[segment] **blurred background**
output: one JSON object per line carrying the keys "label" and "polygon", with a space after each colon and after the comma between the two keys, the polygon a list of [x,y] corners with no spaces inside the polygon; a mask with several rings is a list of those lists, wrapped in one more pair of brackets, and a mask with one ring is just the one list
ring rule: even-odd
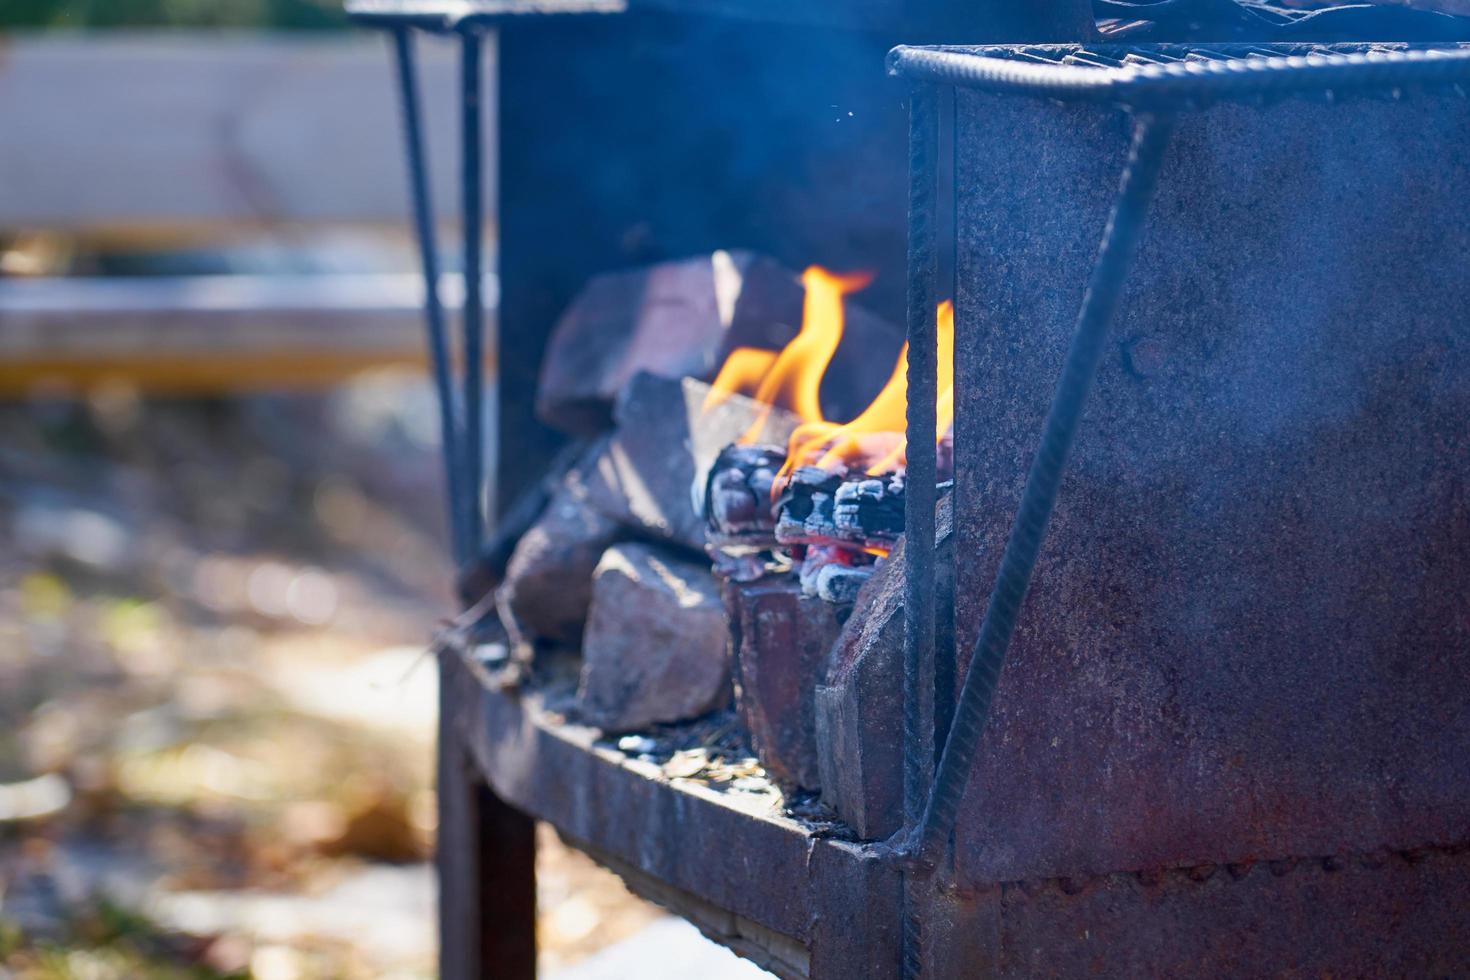
{"label": "blurred background", "polygon": [[[452,610],[432,394],[423,376],[415,258],[406,231],[406,189],[389,61],[380,38],[352,32],[332,0],[6,0],[0,7],[0,536],[0,923],[0,975],[7,978],[430,977],[434,972],[431,767],[436,677],[422,642]],[[550,977],[628,976],[629,942],[662,950],[665,968],[718,974],[729,955],[706,945],[546,832],[539,853],[541,953]],[[430,45],[421,51],[436,197],[446,216],[453,205],[453,52]]]}

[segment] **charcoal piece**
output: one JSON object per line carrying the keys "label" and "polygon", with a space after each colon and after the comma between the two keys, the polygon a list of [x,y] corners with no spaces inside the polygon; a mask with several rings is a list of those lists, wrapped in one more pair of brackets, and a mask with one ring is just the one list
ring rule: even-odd
{"label": "charcoal piece", "polygon": [[824,565],[817,573],[815,579],[815,595],[826,602],[842,605],[849,605],[855,602],[860,591],[875,571],[873,565],[860,566],[842,565]]}
{"label": "charcoal piece", "polygon": [[[901,537],[890,556],[880,563],[860,593],[831,652],[824,679],[815,690],[814,706],[822,798],[864,839],[885,839],[902,825],[902,804],[903,732],[903,541]],[[953,648],[953,553],[950,497],[944,496],[937,507],[935,600],[937,613],[936,654]]]}
{"label": "charcoal piece", "polygon": [[779,499],[775,536],[783,544],[842,544],[859,549],[867,547],[887,548],[901,535],[904,525],[904,475],[900,472],[876,477],[854,476],[843,470],[826,471],[813,467],[799,467]]}
{"label": "charcoal piece", "polygon": [[[820,579],[825,573],[829,579],[845,570],[857,570],[860,565],[870,573],[873,557],[846,544],[830,543],[807,544],[801,549],[803,553],[797,571],[803,593],[809,596],[820,596]],[[852,587],[854,595],[844,601],[851,602],[860,583]]]}
{"label": "charcoal piece", "polygon": [[[706,483],[704,477],[722,449],[744,434],[764,412],[758,403],[737,395],[726,398],[706,412],[702,409],[710,387],[692,379],[672,380],[641,372],[632,379],[619,401],[617,413],[618,427],[604,450],[587,469],[584,477],[588,501],[606,516],[644,534],[702,552],[706,541],[702,504],[697,511],[690,487]],[[765,412],[765,435],[771,441],[784,442],[797,423],[796,417],[777,408]]]}
{"label": "charcoal piece", "polygon": [[758,758],[771,776],[785,783],[813,790],[820,786],[814,692],[823,675],[831,647],[840,630],[836,606],[804,594],[794,575],[770,576],[755,583],[725,583],[724,595],[730,622],[737,713],[749,733]]}
{"label": "charcoal piece", "polygon": [[508,563],[504,579],[496,592],[496,608],[511,638],[519,647],[541,640],[574,646],[580,641],[592,595],[592,575],[605,549],[627,536],[627,530],[592,507],[578,481],[570,480],[561,487],[536,522],[521,536]]}
{"label": "charcoal piece", "polygon": [[778,541],[784,544],[798,544],[835,538],[835,524],[833,518],[836,491],[843,482],[844,471],[829,471],[811,466],[802,466],[794,470],[778,501],[775,534]]}
{"label": "charcoal piece", "polygon": [[667,548],[632,543],[613,546],[604,553],[594,572],[592,600],[583,639],[583,665],[577,701],[587,721],[609,732],[637,730],[653,724],[681,721],[729,704],[731,688],[727,625],[719,588],[711,573],[701,564],[687,561]]}
{"label": "charcoal piece", "polygon": [[900,473],[862,479],[849,480],[838,487],[834,495],[833,517],[837,538],[875,544],[890,543],[902,534],[904,526],[904,475]]}
{"label": "charcoal piece", "polygon": [[760,544],[773,546],[775,522],[773,490],[774,479],[787,458],[784,448],[765,445],[732,445],[722,449],[711,466],[699,504],[705,513],[707,541],[714,545]]}
{"label": "charcoal piece", "polygon": [[[537,396],[537,415],[547,424],[573,434],[591,435],[606,430],[614,420],[614,403],[635,374],[642,370],[667,378],[713,378],[729,351],[741,346],[779,350],[796,335],[801,323],[804,291],[795,273],[766,258],[742,251],[723,252],[602,275],[590,279],[555,326],[546,351]],[[862,409],[883,384],[902,343],[902,330],[849,302],[844,342],[832,362],[821,395],[829,417],[851,417]]]}

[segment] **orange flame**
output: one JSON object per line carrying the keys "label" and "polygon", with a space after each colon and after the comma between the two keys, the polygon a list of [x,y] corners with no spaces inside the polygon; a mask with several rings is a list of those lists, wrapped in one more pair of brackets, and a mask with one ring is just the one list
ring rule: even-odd
{"label": "orange flame", "polygon": [[[787,458],[772,490],[778,493],[795,467],[812,464],[823,468],[863,465],[870,476],[892,471],[906,464],[907,344],[903,347],[887,383],[856,418],[841,424],[824,418],[819,401],[820,384],[843,336],[845,296],[869,285],[873,276],[866,273],[841,275],[812,265],[801,276],[806,290],[801,331],[779,353],[755,348],[737,348],[729,354],[704,401],[704,410],[717,406],[733,393],[747,394],[765,407],[737,442],[748,445],[760,440],[772,404],[788,409],[802,420],[788,440]],[[946,299],[936,310],[938,377],[936,404],[936,444],[950,429],[953,419],[954,304]]]}
{"label": "orange flame", "polygon": [[778,357],[778,352],[758,348],[740,347],[730,352],[710,388],[702,407],[702,411],[708,411],[727,400],[733,393],[752,394],[762,379],[771,369]]}
{"label": "orange flame", "polygon": [[[824,469],[871,460],[865,471],[871,476],[897,469],[906,462],[906,440],[903,435],[906,427],[908,347],[905,343],[888,381],[864,411],[844,426],[818,420],[797,426],[788,444],[787,460],[778,476],[778,485],[798,465],[815,465]],[[954,314],[952,301],[939,303],[936,315],[938,378],[936,405],[936,443],[948,431],[953,419],[953,368]]]}
{"label": "orange flame", "polygon": [[727,358],[705,399],[704,410],[714,407],[736,392],[746,393],[766,407],[738,441],[742,445],[759,441],[772,405],[781,405],[809,423],[823,421],[819,395],[822,378],[842,336],[844,325],[844,300],[847,295],[868,286],[873,276],[867,273],[840,275],[812,265],[801,276],[805,291],[801,329],[779,354],[753,348],[736,348]]}

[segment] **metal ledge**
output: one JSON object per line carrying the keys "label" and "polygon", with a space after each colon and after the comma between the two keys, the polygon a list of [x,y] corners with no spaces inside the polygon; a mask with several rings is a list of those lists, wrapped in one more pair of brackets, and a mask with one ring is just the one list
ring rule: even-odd
{"label": "metal ledge", "polygon": [[658,768],[597,744],[597,731],[563,722],[545,710],[537,692],[502,689],[494,676],[459,651],[440,656],[446,723],[442,728],[462,739],[478,773],[501,800],[554,826],[568,841],[625,879],[632,889],[691,921],[713,939],[782,977],[869,975],[874,963],[897,962],[900,891],[897,870],[876,848],[817,836],[808,826],[771,808],[768,796],[747,800],[690,782],[668,780]]}

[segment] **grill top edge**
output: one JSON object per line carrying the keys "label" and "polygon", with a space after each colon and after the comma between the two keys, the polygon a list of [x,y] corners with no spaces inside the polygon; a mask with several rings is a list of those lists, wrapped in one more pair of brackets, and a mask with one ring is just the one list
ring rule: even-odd
{"label": "grill top edge", "polygon": [[889,55],[889,73],[918,81],[1052,99],[1116,103],[1139,109],[1164,109],[1217,101],[1293,95],[1330,94],[1338,91],[1394,93],[1406,86],[1455,86],[1470,80],[1470,43],[1414,44],[1405,42],[1257,43],[939,46],[895,48]]}

